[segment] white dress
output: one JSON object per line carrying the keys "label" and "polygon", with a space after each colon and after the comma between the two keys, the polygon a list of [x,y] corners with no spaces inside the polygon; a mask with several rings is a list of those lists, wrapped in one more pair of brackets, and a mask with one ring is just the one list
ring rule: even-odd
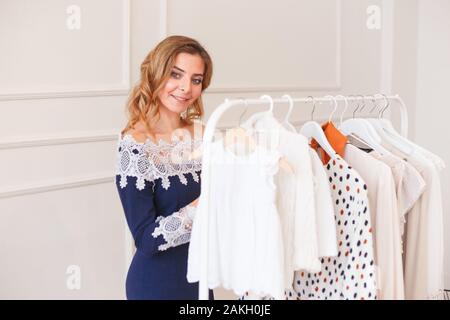
{"label": "white dress", "polygon": [[393,176],[396,188],[397,204],[400,222],[400,231],[401,237],[403,237],[407,214],[419,199],[426,188],[426,183],[420,174],[411,164],[392,154],[381,155],[375,151],[373,151],[368,154],[390,166]]}
{"label": "white dress", "polygon": [[[283,275],[284,263],[281,225],[276,206],[276,187],[274,183],[274,176],[278,171],[281,154],[275,150],[269,150],[258,145],[249,154],[242,154],[242,145],[236,144],[232,150],[224,145],[221,140],[210,144],[203,152],[211,151],[208,219],[209,223],[208,276],[208,285],[211,289],[220,286],[232,290],[239,296],[250,290],[258,295],[270,295],[281,300],[284,296],[284,280]],[[189,282],[198,282],[200,277],[200,267],[199,263],[201,235],[200,224],[205,213],[203,208],[205,192],[202,178],[202,191],[193,225],[189,250],[187,278]]]}
{"label": "white dress", "polygon": [[[285,261],[284,268],[285,289],[290,292],[293,288],[294,274],[296,270],[306,270],[310,272],[320,271],[321,266],[319,256],[337,256],[336,224],[334,218],[334,211],[328,178],[321,162],[317,155],[310,147],[306,138],[300,134],[286,130],[270,113],[261,112],[250,117],[241,127],[256,131],[257,136],[261,143],[279,151],[293,168],[293,174],[280,171],[276,176],[275,183],[277,187],[277,207],[282,223],[284,254]],[[271,299],[272,297],[259,297],[250,293],[240,298],[245,300],[252,299]]]}
{"label": "white dress", "polygon": [[[297,133],[286,130],[270,113],[261,113],[249,118],[242,126],[251,130],[255,130],[255,135],[260,143],[281,153],[293,168],[293,174],[280,171],[275,180],[277,188],[277,208],[282,222],[285,264],[285,289],[292,289],[294,270],[305,269],[311,271],[320,270],[320,263],[318,255],[318,240],[314,231],[316,227],[314,188],[314,179],[310,157],[308,141],[305,137]],[[333,219],[331,214],[331,223]]]}
{"label": "white dress", "polygon": [[316,231],[318,243],[318,257],[333,257],[338,255],[337,242],[336,227],[333,203],[328,176],[318,155],[311,147],[309,149],[314,177],[315,208],[316,216]]}
{"label": "white dress", "polygon": [[404,239],[404,263],[405,299],[442,299],[444,286],[444,240],[442,195],[439,170],[444,167],[443,162],[439,162],[439,158],[431,156],[431,154],[419,149],[411,155],[404,155],[398,150],[389,145],[386,145],[393,153],[407,160],[410,164],[414,166],[422,176],[426,184],[425,190],[422,195],[412,208],[407,217]]}
{"label": "white dress", "polygon": [[401,230],[395,184],[392,172],[389,166],[365,152],[352,145],[348,144],[345,149],[345,154],[344,158],[361,176],[367,184],[373,234],[375,259],[375,263],[377,267],[378,299],[395,300],[404,300],[403,266],[402,259],[402,245],[400,231]]}

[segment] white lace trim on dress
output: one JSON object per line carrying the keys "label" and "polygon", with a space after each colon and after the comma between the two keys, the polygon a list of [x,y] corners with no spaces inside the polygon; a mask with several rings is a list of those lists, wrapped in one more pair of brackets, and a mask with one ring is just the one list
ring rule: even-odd
{"label": "white lace trim on dress", "polygon": [[137,142],[130,134],[126,134],[119,139],[118,148],[118,156],[116,168],[116,174],[120,175],[120,187],[123,188],[127,186],[127,176],[137,177],[136,186],[141,191],[145,186],[145,181],[151,182],[157,179],[161,178],[163,188],[167,190],[170,186],[169,176],[177,176],[182,184],[187,185],[187,180],[185,175],[190,173],[195,181],[199,182],[199,174],[196,172],[201,170],[201,158],[189,159],[189,155],[195,150],[202,146],[202,139],[191,139],[175,140],[171,143],[161,139],[155,144],[150,138],[143,142]]}

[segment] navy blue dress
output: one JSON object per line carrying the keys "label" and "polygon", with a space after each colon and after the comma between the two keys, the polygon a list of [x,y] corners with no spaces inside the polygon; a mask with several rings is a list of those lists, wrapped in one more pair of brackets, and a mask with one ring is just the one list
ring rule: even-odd
{"label": "navy blue dress", "polygon": [[[137,142],[130,134],[119,138],[116,177],[116,184],[129,228],[133,236],[136,248],[136,252],[129,268],[126,281],[126,293],[127,299],[198,299],[198,283],[188,283],[186,279],[189,241],[193,207],[187,205],[200,196],[201,159],[197,160],[188,160],[184,158],[186,154],[201,145],[201,140],[191,140],[168,142],[160,140],[156,143],[149,139],[143,143]],[[213,299],[212,290],[209,299]]]}

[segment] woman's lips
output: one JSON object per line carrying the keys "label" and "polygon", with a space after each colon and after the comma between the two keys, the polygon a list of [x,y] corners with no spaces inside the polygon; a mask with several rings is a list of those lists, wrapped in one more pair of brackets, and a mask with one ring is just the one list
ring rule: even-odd
{"label": "woman's lips", "polygon": [[181,102],[185,102],[189,100],[188,98],[184,98],[173,95],[171,95],[174,99]]}

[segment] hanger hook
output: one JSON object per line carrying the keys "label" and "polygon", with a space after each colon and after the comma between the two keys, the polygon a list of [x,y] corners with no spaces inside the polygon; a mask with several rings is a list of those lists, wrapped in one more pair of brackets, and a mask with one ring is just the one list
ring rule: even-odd
{"label": "hanger hook", "polygon": [[[352,102],[356,101],[355,100],[356,95],[355,97],[355,95],[348,95],[346,98],[346,99],[348,103],[348,106],[350,106]],[[343,114],[344,116],[345,111]],[[349,101],[350,99],[350,102],[348,102]]]}
{"label": "hanger hook", "polygon": [[[307,99],[309,98],[311,98],[313,104],[313,108],[311,112],[311,121],[313,121],[313,116],[315,109],[315,100],[313,96],[308,96]],[[305,101],[307,104],[307,100]]]}
{"label": "hanger hook", "polygon": [[269,112],[273,112],[274,104],[274,102],[271,96],[267,95],[263,95],[259,97],[261,98],[259,99],[265,99],[269,101],[270,103],[270,107]]}
{"label": "hanger hook", "polygon": [[371,98],[371,101],[373,105],[372,109],[369,112],[369,114],[373,114],[371,113],[379,106],[376,103],[376,95],[370,95],[367,97]]}
{"label": "hanger hook", "polygon": [[382,95],[384,98],[386,102],[386,103],[385,107],[381,110],[381,115],[379,116],[380,120],[382,118],[385,111],[389,108],[390,104],[389,100],[385,94],[382,94]]}
{"label": "hanger hook", "polygon": [[352,115],[354,120],[355,117],[355,114],[358,110],[360,106],[359,104],[358,97],[359,96],[353,95],[351,96],[355,97],[354,101],[356,105],[356,108],[354,109]]}
{"label": "hanger hook", "polygon": [[386,95],[381,93],[378,93],[373,96],[377,97],[375,96],[380,96],[384,99],[385,103],[385,106],[384,104],[383,108],[387,106],[389,103],[388,99]]}
{"label": "hanger hook", "polygon": [[358,95],[358,97],[361,97],[362,103],[362,105],[360,109],[358,109],[358,112],[361,113],[365,107],[365,96],[363,95]]}
{"label": "hanger hook", "polygon": [[386,106],[388,102],[385,96],[382,95],[384,94],[377,93],[373,95],[374,99],[374,103],[375,103],[376,107],[372,108],[373,109],[369,112],[371,112],[377,108],[378,108],[378,106],[375,102],[376,96],[377,97],[381,96],[385,100],[385,104],[384,105],[380,110],[378,113],[378,117],[379,116],[382,109]]}
{"label": "hanger hook", "polygon": [[348,107],[348,102],[347,97],[346,97],[343,95],[337,95],[336,98],[343,98],[343,99],[345,103],[344,111],[341,113],[340,120],[340,125],[342,125],[343,119],[343,117]]}
{"label": "hanger hook", "polygon": [[290,95],[286,94],[282,96],[283,99],[287,99],[289,103],[289,110],[284,120],[284,122],[288,122],[288,120],[292,112],[294,104],[294,102]]}
{"label": "hanger hook", "polygon": [[330,100],[330,106],[334,103],[334,108],[330,115],[328,122],[329,123],[331,123],[332,118],[337,109],[337,102],[335,98],[331,95],[327,95],[326,97],[325,95],[325,98],[329,98]]}
{"label": "hanger hook", "polygon": [[238,127],[242,126],[241,125],[241,121],[246,112],[247,112],[248,108],[248,103],[246,99],[244,98],[237,98],[242,101],[246,107],[244,110],[244,111],[239,118]]}
{"label": "hanger hook", "polygon": [[364,105],[363,108],[362,107],[359,111],[361,112],[364,108],[366,105],[367,100],[371,101],[370,100],[371,95],[370,97],[370,95],[361,95],[363,100]]}

